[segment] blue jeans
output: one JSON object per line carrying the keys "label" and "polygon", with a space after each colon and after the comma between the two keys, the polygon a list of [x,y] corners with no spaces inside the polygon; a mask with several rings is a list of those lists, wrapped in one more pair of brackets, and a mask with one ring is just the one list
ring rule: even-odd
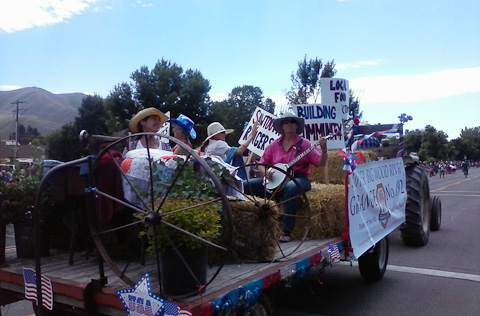
{"label": "blue jeans", "polygon": [[[299,201],[298,202],[298,198],[288,199],[298,196],[299,192],[298,192],[296,184],[290,180],[285,186],[282,193],[282,200],[288,200],[284,205],[284,213],[290,215],[296,215]],[[268,193],[265,189],[263,183],[263,178],[255,178],[247,181],[245,180],[243,181],[245,194],[250,194],[261,197],[265,197]],[[285,235],[290,235],[294,228],[295,224],[295,216],[282,216],[283,225],[282,229]],[[311,183],[309,179],[305,177],[297,177],[295,179],[303,190],[304,192],[311,191]]]}

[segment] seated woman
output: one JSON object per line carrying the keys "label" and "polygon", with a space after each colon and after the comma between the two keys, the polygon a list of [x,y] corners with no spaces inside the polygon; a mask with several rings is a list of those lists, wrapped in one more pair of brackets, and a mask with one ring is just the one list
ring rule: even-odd
{"label": "seated woman", "polygon": [[[129,128],[132,133],[158,133],[162,125],[169,119],[164,113],[155,108],[151,107],[152,108],[147,108],[140,111],[134,116],[132,118],[129,123]],[[145,148],[166,150],[171,152],[171,148],[169,144],[161,141],[159,137],[155,135],[143,135],[138,139],[131,143],[129,150]]]}
{"label": "seated woman", "polygon": [[[288,112],[273,121],[274,130],[281,136],[267,146],[260,160],[260,164],[267,164],[273,166],[278,163],[282,163],[287,164],[312,146],[309,140],[300,136],[303,133],[305,124],[304,119],[299,117],[292,112]],[[325,166],[327,161],[327,144],[325,138],[320,138],[317,143],[322,150],[315,148],[299,160],[291,168],[294,174],[295,180],[305,193],[311,189],[311,183],[309,177],[311,170],[311,166]],[[279,242],[288,242],[292,240],[291,234],[294,229],[299,201],[299,191],[294,181],[290,180],[286,184],[282,192],[282,196],[284,203],[283,229],[283,234],[280,238]],[[274,171],[266,169],[262,166],[259,166],[261,177],[249,180],[244,182],[246,192],[250,194],[263,197],[265,193],[265,185],[263,177],[269,181],[273,180],[273,175]]]}
{"label": "seated woman", "polygon": [[[232,133],[234,129],[225,129],[221,123],[217,122],[212,122],[207,129],[207,135],[208,135],[203,144],[205,155],[210,156],[218,156],[225,162],[234,166],[239,167],[243,165],[243,155],[249,145],[256,135],[258,128],[258,123],[256,122],[253,126],[252,132],[250,134],[244,144],[239,147],[230,147],[225,140],[228,134]],[[246,180],[246,173],[244,169],[239,169],[243,172],[237,175],[242,179]]]}
{"label": "seated woman", "polygon": [[[188,117],[182,114],[180,114],[177,119],[171,119],[167,121],[171,123],[171,128],[173,132],[174,137],[183,142],[191,148],[192,146],[190,139],[196,139],[196,132],[193,127],[194,127],[194,122]],[[180,155],[185,155],[188,153],[183,148],[176,144],[173,149],[173,153]]]}

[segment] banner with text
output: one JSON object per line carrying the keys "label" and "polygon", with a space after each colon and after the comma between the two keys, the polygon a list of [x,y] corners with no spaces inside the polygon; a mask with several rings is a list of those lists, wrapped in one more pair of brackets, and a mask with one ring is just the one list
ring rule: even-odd
{"label": "banner with text", "polygon": [[322,104],[338,106],[341,111],[337,112],[341,119],[346,120],[349,118],[349,97],[350,99],[349,90],[349,84],[348,80],[344,79],[336,78],[321,78],[321,102]]}
{"label": "banner with text", "polygon": [[402,158],[397,158],[380,161],[375,161],[359,165],[348,178],[349,183],[348,198],[349,226],[350,237],[355,257],[357,258],[400,225],[405,221],[405,207],[407,198],[405,170]]}
{"label": "banner with text", "polygon": [[336,149],[340,149],[345,147],[343,136],[343,127],[341,115],[341,107],[334,105],[310,104],[305,104],[301,105],[292,105],[293,110],[297,115],[299,117],[303,117],[305,120],[305,125],[304,132],[302,136],[311,141],[311,142],[315,142],[322,137],[326,136],[331,133],[337,134],[339,135],[327,141],[327,147],[329,150]]}
{"label": "banner with text", "polygon": [[238,142],[240,144],[245,143],[252,130],[254,123],[258,121],[258,129],[257,133],[255,137],[249,145],[248,149],[257,155],[262,156],[264,151],[267,146],[281,136],[273,129],[273,122],[277,117],[257,106],[247,126],[244,130]]}

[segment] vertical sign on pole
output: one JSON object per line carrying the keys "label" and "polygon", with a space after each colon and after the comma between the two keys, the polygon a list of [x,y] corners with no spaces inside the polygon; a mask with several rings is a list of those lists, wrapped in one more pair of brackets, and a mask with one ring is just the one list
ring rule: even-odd
{"label": "vertical sign on pole", "polygon": [[322,104],[329,105],[334,105],[342,109],[342,119],[346,121],[349,117],[349,97],[350,99],[349,90],[349,84],[348,80],[344,79],[336,78],[321,78],[321,94]]}

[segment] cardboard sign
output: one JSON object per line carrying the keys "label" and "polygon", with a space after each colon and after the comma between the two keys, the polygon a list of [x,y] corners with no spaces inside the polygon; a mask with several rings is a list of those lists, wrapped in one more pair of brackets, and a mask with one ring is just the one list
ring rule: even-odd
{"label": "cardboard sign", "polygon": [[[159,131],[157,132],[160,134],[169,136],[170,134],[170,124],[169,122],[165,122],[161,127]],[[162,136],[161,141],[165,143],[169,143],[169,140],[165,138],[163,138]],[[169,111],[164,114],[170,119],[170,111]]]}
{"label": "cardboard sign", "polygon": [[258,129],[257,133],[255,137],[252,141],[247,148],[254,153],[262,157],[264,151],[266,147],[281,135],[274,131],[273,126],[273,122],[277,117],[257,106],[247,126],[244,130],[238,142],[241,146],[246,141],[252,130],[254,123],[258,121]]}
{"label": "cardboard sign", "polygon": [[321,78],[321,99],[322,104],[330,105],[334,105],[339,108],[338,114],[342,120],[347,120],[349,117],[349,84],[348,80],[344,79],[336,78]]}
{"label": "cardboard sign", "polygon": [[329,150],[334,149],[341,149],[345,146],[343,138],[343,127],[341,115],[341,107],[334,105],[310,104],[304,104],[302,105],[293,105],[293,110],[296,115],[305,119],[305,124],[304,131],[302,136],[312,142],[317,142],[322,137],[326,136],[331,133],[338,134],[340,135],[327,141],[327,147]]}
{"label": "cardboard sign", "polygon": [[400,225],[405,221],[405,209],[407,197],[405,171],[402,158],[396,158],[380,161],[373,161],[366,164],[360,164],[348,177],[349,184],[348,197],[349,227],[350,237],[354,254],[357,258]]}

